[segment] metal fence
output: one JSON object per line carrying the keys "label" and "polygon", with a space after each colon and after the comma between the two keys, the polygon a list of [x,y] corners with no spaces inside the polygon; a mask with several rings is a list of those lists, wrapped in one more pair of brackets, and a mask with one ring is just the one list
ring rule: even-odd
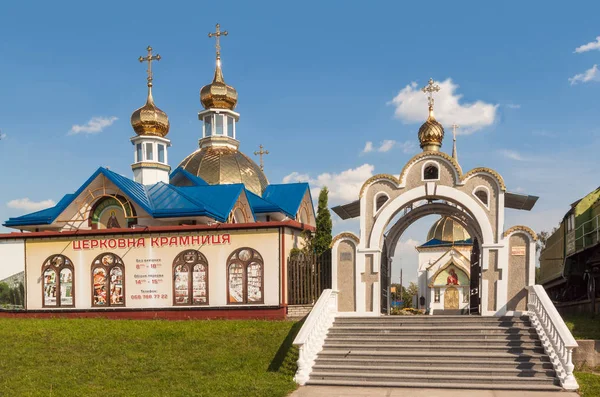
{"label": "metal fence", "polygon": [[288,258],[288,305],[314,304],[324,289],[331,288],[331,282],[332,278],[331,271],[331,264],[332,260],[331,253],[331,249],[318,256],[313,254],[306,255],[300,254]]}

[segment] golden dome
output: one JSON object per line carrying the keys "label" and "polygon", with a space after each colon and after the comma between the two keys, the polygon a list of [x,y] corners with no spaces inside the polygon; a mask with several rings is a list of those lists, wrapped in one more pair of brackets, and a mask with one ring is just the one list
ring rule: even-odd
{"label": "golden dome", "polygon": [[170,123],[167,114],[157,107],[154,103],[152,95],[152,83],[148,83],[148,96],[146,104],[132,113],[131,119],[131,123],[134,130],[138,135],[146,135],[164,137],[169,133]]}
{"label": "golden dome", "polygon": [[208,146],[197,150],[184,159],[179,165],[187,171],[203,179],[208,183],[212,185],[221,184],[226,184],[243,183],[248,190],[260,196],[268,184],[268,181],[264,173],[254,161],[239,151],[229,147]]}
{"label": "golden dome", "polygon": [[433,114],[433,108],[430,104],[429,111],[429,115],[426,121],[420,128],[418,133],[418,137],[420,142],[420,146],[423,150],[428,151],[438,151],[442,145],[442,141],[444,136],[444,131],[443,127],[435,118]]}
{"label": "golden dome", "polygon": [[221,68],[221,62],[220,58],[217,58],[217,64],[213,81],[212,83],[201,88],[200,95],[201,103],[205,109],[213,108],[234,110],[237,104],[238,96],[237,91],[232,87],[226,84],[225,84]]}
{"label": "golden dome", "polygon": [[441,242],[449,243],[462,242],[471,238],[469,234],[460,223],[449,217],[443,216],[430,228],[427,238],[427,242],[433,239],[439,240]]}

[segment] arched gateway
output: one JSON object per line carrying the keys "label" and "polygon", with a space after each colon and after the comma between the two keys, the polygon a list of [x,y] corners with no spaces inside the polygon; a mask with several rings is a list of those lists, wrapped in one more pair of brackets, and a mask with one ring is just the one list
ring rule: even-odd
{"label": "arched gateway", "polygon": [[[451,218],[467,230],[474,242],[470,263],[470,312],[491,315],[517,314],[527,310],[526,286],[534,284],[536,234],[527,226],[516,226],[506,230],[504,223],[504,208],[530,210],[538,197],[507,192],[503,178],[494,170],[482,166],[464,173],[457,159],[456,144],[451,156],[440,151],[445,130],[433,116],[433,98],[429,95],[429,117],[419,130],[420,147],[424,150],[409,160],[398,175],[380,174],[366,180],[360,191],[359,200],[332,209],[344,219],[360,217],[360,237],[347,232],[336,236],[333,242],[333,289],[338,291],[338,312],[378,315],[386,310],[391,257],[402,234],[413,222],[427,215],[436,214]],[[423,90],[430,94],[436,88],[430,80],[430,85]]]}

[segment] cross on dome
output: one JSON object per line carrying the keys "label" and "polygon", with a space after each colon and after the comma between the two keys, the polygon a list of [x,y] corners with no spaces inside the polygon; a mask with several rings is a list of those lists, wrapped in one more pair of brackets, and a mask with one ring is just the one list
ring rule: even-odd
{"label": "cross on dome", "polygon": [[220,25],[218,22],[216,25],[216,32],[208,33],[208,37],[211,38],[215,37],[216,41],[216,55],[217,59],[220,59],[220,49],[221,51],[220,42],[220,37],[223,36],[227,36],[229,32],[225,31],[221,31],[220,29]]}
{"label": "cross on dome", "polygon": [[433,95],[434,92],[440,92],[440,88],[438,84],[434,84],[434,79],[430,78],[427,86],[426,86],[422,88],[422,92],[426,94],[427,95],[429,108],[432,109],[434,104],[434,100]]}
{"label": "cross on dome", "polygon": [[152,70],[152,61],[158,61],[162,60],[160,54],[153,55],[151,50],[153,50],[151,46],[147,47],[148,54],[146,57],[140,56],[138,59],[140,63],[146,61],[148,62],[147,76],[148,84],[150,87],[152,84],[153,77]]}

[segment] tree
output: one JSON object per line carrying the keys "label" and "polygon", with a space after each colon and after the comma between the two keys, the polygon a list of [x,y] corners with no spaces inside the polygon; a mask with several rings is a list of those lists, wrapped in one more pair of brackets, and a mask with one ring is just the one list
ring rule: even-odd
{"label": "tree", "polygon": [[408,288],[403,288],[402,295],[402,299],[404,302],[404,306],[405,308],[412,307],[413,300],[413,296],[418,296],[418,287],[415,282],[410,282]]}
{"label": "tree", "polygon": [[328,191],[327,187],[324,187],[319,194],[316,222],[316,232],[312,243],[314,251],[318,256],[329,249],[332,241],[332,222],[330,212],[328,208]]}

